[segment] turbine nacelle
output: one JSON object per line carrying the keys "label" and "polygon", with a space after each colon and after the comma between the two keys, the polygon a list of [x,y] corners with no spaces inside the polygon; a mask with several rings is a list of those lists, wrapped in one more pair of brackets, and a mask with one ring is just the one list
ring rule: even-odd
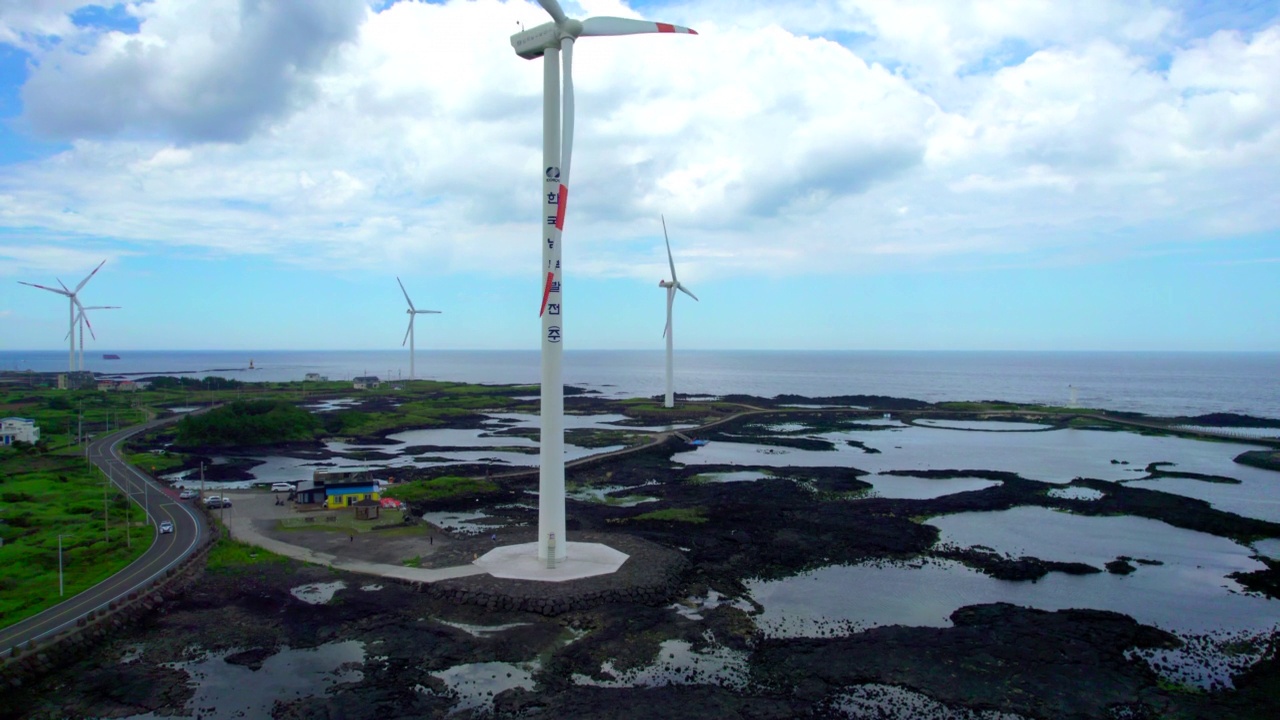
{"label": "turbine nacelle", "polygon": [[665,280],[660,280],[657,286],[664,288],[671,288],[675,286],[675,283]]}
{"label": "turbine nacelle", "polygon": [[554,22],[549,22],[528,30],[512,35],[511,42],[516,54],[525,59],[536,59],[542,56],[546,50],[558,47],[560,40],[560,32]]}

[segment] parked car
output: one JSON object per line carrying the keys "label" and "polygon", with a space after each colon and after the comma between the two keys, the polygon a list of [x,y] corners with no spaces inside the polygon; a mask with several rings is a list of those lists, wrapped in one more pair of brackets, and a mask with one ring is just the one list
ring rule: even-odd
{"label": "parked car", "polygon": [[174,532],[174,527],[171,521],[162,521],[159,526],[159,534],[168,534]]}
{"label": "parked car", "polygon": [[279,482],[271,484],[271,492],[293,492],[295,488],[291,483],[283,482]]}
{"label": "parked car", "polygon": [[206,507],[213,508],[232,507],[232,502],[230,498],[217,496],[210,496],[204,499]]}
{"label": "parked car", "polygon": [[184,489],[179,493],[179,498],[183,500],[191,499],[197,497],[198,493],[191,489]]}

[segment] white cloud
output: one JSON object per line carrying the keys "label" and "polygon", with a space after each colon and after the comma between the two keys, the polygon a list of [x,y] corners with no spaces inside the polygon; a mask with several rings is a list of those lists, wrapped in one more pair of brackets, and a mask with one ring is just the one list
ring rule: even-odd
{"label": "white cloud", "polygon": [[[681,277],[848,272],[905,264],[1005,262],[1106,241],[1108,227],[1130,227],[1134,245],[1274,229],[1280,173],[1280,28],[1180,40],[1178,16],[1160,3],[942,2],[879,3],[868,1],[795,5],[716,2],[670,7],[659,18],[694,26],[701,35],[581,39],[574,54],[578,114],[565,260],[580,274],[656,277],[663,267],[658,214],[680,228]],[[541,158],[541,63],[515,58],[507,36],[546,19],[532,3],[480,0],[442,4],[399,3],[378,12],[318,17],[320,28],[281,51],[260,38],[281,19],[164,1],[139,8],[140,33],[98,33],[81,56],[59,49],[33,50],[39,65],[27,87],[31,122],[72,136],[72,148],[54,157],[0,171],[0,225],[56,238],[117,238],[134,251],[173,245],[261,255],[324,269],[407,266],[519,276],[534,263]],[[240,50],[263,59],[266,78],[240,85],[255,63],[217,64]],[[635,15],[613,0],[585,4],[593,14]],[[71,115],[94,97],[86,83],[112,90],[84,118]],[[19,254],[0,240],[0,255],[15,265],[49,261]]]}
{"label": "white cloud", "polygon": [[361,0],[331,0],[320,4],[302,0],[208,0],[198,3],[159,0],[129,7],[142,24],[140,32],[105,31],[88,48],[59,44],[37,55],[37,64],[22,91],[27,120],[36,131],[56,138],[127,135],[172,137],[180,141],[244,140],[269,120],[293,110],[311,99],[310,76],[321,68],[333,48],[352,38],[366,11]]}

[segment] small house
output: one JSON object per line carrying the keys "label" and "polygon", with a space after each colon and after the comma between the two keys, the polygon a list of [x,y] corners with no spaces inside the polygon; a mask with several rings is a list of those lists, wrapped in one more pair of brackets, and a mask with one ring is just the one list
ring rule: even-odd
{"label": "small house", "polygon": [[116,385],[115,381],[108,379],[102,379],[97,381],[96,387],[100,391],[111,391],[116,389]]}
{"label": "small house", "polygon": [[295,502],[302,505],[307,505],[320,504],[324,503],[325,495],[323,486],[318,487],[313,480],[304,480],[299,482],[295,485],[294,498]]}
{"label": "small house", "polygon": [[381,384],[381,380],[376,376],[358,376],[353,379],[353,388],[358,390],[367,389],[373,389],[378,388]]}
{"label": "small house", "polygon": [[305,381],[320,382],[324,382],[328,381],[328,376],[322,376],[321,374],[312,372],[313,373],[306,373],[304,379]]}
{"label": "small house", "polygon": [[378,501],[380,496],[377,482],[371,480],[360,482],[349,482],[326,484],[324,487],[326,507],[333,509],[349,507],[360,501],[367,500]]}
{"label": "small house", "polygon": [[16,442],[23,442],[34,444],[40,440],[40,429],[33,419],[14,417],[7,417],[0,420],[0,445],[8,446]]}

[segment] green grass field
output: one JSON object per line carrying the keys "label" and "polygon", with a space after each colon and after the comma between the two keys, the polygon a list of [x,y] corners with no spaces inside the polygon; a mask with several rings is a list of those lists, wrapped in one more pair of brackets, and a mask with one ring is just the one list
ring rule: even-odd
{"label": "green grass field", "polygon": [[[141,555],[154,541],[154,528],[145,524],[142,511],[126,501],[125,496],[113,487],[104,497],[105,477],[76,454],[24,454],[10,449],[0,451],[0,568],[0,626],[6,626],[36,613],[107,578]],[[59,536],[62,545],[63,597],[59,595]]]}

